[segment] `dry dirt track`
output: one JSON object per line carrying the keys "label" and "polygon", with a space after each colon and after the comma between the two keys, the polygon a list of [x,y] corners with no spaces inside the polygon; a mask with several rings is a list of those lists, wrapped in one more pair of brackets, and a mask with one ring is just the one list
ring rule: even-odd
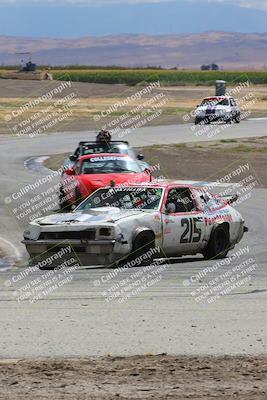
{"label": "dry dirt track", "polygon": [[[16,301],[18,290],[32,280],[33,276],[29,276],[18,282],[9,283],[20,273],[22,269],[0,270],[0,321],[1,327],[0,400],[69,399],[89,400],[138,399],[186,399],[203,400],[209,399],[266,400],[266,358],[257,355],[266,354],[267,265],[266,242],[267,233],[266,214],[266,189],[258,189],[252,192],[252,197],[239,207],[246,219],[250,231],[238,249],[248,247],[249,253],[232,262],[231,268],[252,257],[258,266],[251,275],[251,281],[211,304],[197,303],[192,293],[209,280],[206,276],[201,283],[184,284],[189,278],[205,268],[214,264],[197,257],[173,261],[162,274],[160,281],[122,304],[115,300],[107,301],[105,297],[121,280],[143,268],[137,267],[107,281],[110,270],[86,269],[74,272],[70,283],[34,304]],[[79,139],[93,137],[93,133],[56,134],[49,137],[38,137],[33,140],[2,136],[0,140],[1,152],[1,199],[0,204],[1,236],[9,240],[12,250],[21,252],[23,248],[19,244],[26,221],[18,221],[12,212],[12,206],[3,201],[26,185],[40,179],[41,173],[26,170],[22,164],[28,157],[71,151]],[[174,143],[188,141],[191,129],[177,126],[140,130],[128,139],[135,145],[147,145],[164,142]],[[267,130],[265,121],[250,122],[230,127],[220,139],[227,137],[266,135]],[[162,353],[186,355],[170,357],[164,356],[148,357],[88,359],[83,357],[114,355],[159,354]],[[221,355],[251,355],[252,359],[238,357],[234,359],[224,358],[218,360],[199,357],[200,354]],[[219,273],[226,273],[230,267],[222,265]],[[22,198],[29,200],[34,195],[30,192]],[[40,278],[45,271],[34,274],[34,278]],[[71,360],[60,357],[80,357]],[[3,359],[17,358],[16,362]],[[51,357],[42,360],[35,357]]]}
{"label": "dry dirt track", "polygon": [[[259,354],[266,353],[266,313],[267,289],[266,268],[267,264],[266,243],[267,232],[266,215],[266,189],[256,189],[250,199],[239,206],[251,230],[239,247],[249,246],[249,256],[255,258],[257,265],[250,282],[212,304],[201,304],[196,302],[191,294],[199,285],[184,286],[183,282],[204,268],[213,265],[212,261],[207,262],[200,258],[176,261],[169,265],[158,283],[122,304],[113,301],[107,302],[102,294],[111,290],[123,277],[118,275],[112,281],[106,282],[107,270],[83,270],[74,272],[72,281],[36,304],[18,303],[12,293],[20,288],[19,284],[5,285],[18,271],[2,271],[0,278],[1,291],[0,298],[0,320],[3,333],[1,347],[1,357],[48,356],[84,356],[112,354],[122,355],[151,353],[156,354],[165,352],[175,354]],[[22,163],[30,156],[44,155],[72,150],[79,139],[85,137],[84,133],[67,133],[32,139],[1,137],[1,184],[2,200],[0,204],[1,226],[1,236],[6,238],[21,251],[19,244],[26,221],[18,221],[10,211],[10,205],[4,203],[4,199],[24,186],[40,178],[40,173],[26,170]],[[153,129],[149,128],[138,131],[128,138],[135,145],[142,145],[165,142],[173,143],[189,141],[190,128],[177,126]],[[267,133],[266,125],[263,121],[251,122],[233,126],[220,137],[248,136]],[[103,277],[104,282],[99,286],[94,283]],[[228,268],[225,264],[220,271],[225,273]],[[245,261],[248,257],[244,255],[239,260]],[[24,197],[30,200],[32,192]],[[93,137],[94,133],[89,133],[86,137]],[[239,265],[237,260],[230,265]],[[126,275],[130,275],[133,271],[126,271]],[[29,277],[22,281],[27,284]],[[13,154],[12,163],[9,155]]]}
{"label": "dry dirt track", "polygon": [[140,399],[171,400],[182,400],[186,399],[203,400],[211,399],[224,400],[228,399],[243,400],[265,400],[267,392],[267,362],[266,357],[260,357],[256,359],[245,357],[234,358],[230,357],[212,358],[204,357],[189,357],[158,355],[159,356],[132,357],[128,358],[112,357],[93,359],[82,358],[78,359],[52,360],[45,359],[33,360],[0,361],[0,400],[19,400],[23,398],[30,400],[66,399],[93,400],[111,400],[115,399],[134,400]]}

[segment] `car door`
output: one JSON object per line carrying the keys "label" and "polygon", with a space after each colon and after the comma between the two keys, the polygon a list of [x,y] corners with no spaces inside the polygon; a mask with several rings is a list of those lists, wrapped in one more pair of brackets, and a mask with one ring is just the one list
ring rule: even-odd
{"label": "car door", "polygon": [[195,202],[193,194],[189,188],[182,188],[171,188],[168,192],[164,203],[165,212],[163,212],[163,249],[166,255],[193,254],[202,248],[206,226],[203,212],[200,210]]}

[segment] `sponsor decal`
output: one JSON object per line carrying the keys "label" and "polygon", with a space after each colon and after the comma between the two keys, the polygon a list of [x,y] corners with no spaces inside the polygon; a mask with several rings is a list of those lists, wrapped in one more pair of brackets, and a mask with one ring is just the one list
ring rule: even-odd
{"label": "sponsor decal", "polygon": [[94,157],[89,159],[90,162],[112,161],[118,161],[125,160],[125,157],[107,156],[101,156],[99,157]]}
{"label": "sponsor decal", "polygon": [[212,225],[218,222],[231,222],[233,221],[232,216],[231,214],[225,215],[220,215],[218,214],[212,217],[205,217],[205,224],[208,225]]}

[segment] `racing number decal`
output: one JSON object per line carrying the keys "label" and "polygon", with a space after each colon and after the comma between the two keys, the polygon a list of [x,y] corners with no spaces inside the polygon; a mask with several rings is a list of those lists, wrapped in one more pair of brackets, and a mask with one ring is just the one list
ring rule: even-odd
{"label": "racing number decal", "polygon": [[180,242],[181,243],[189,243],[189,240],[188,235],[190,231],[190,227],[191,223],[189,222],[192,220],[188,219],[185,218],[181,220],[181,225],[182,227],[186,226],[186,228],[184,232],[181,237]]}
{"label": "racing number decal", "polygon": [[183,218],[181,221],[181,226],[186,228],[185,229],[180,239],[180,243],[197,243],[200,241],[202,232],[201,229],[197,228],[196,224],[197,218]]}

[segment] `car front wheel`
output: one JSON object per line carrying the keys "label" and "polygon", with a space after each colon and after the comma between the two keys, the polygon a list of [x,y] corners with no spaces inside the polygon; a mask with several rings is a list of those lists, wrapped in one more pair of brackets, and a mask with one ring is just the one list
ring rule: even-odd
{"label": "car front wheel", "polygon": [[198,125],[202,123],[202,119],[197,117],[195,119],[195,125]]}
{"label": "car front wheel", "polygon": [[155,246],[155,239],[154,235],[152,231],[148,231],[144,232],[140,232],[134,240],[131,254],[126,257],[118,262],[116,266],[125,266],[128,262],[132,266],[141,266],[139,265],[147,266],[151,264],[154,260],[158,253],[158,252]]}

